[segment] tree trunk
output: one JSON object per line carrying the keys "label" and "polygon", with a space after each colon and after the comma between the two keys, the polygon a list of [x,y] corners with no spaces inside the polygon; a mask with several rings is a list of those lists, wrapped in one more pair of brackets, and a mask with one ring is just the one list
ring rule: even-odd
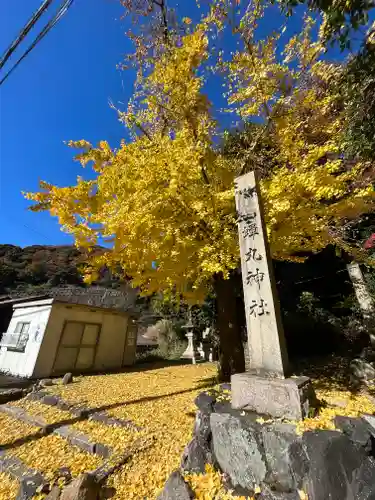
{"label": "tree trunk", "polygon": [[234,271],[231,275],[229,279],[225,280],[221,274],[215,275],[214,280],[214,287],[216,294],[217,326],[220,344],[219,349],[219,367],[218,372],[219,380],[223,382],[229,381],[232,374],[237,373],[241,373],[245,371],[245,365],[244,354],[241,331],[241,316],[238,309],[237,293],[236,293],[241,276]]}
{"label": "tree trunk", "polygon": [[358,301],[368,332],[370,338],[371,346],[375,348],[374,314],[375,312],[373,299],[369,291],[361,270],[359,264],[353,261],[352,263],[347,265],[348,274],[352,282],[356,297]]}

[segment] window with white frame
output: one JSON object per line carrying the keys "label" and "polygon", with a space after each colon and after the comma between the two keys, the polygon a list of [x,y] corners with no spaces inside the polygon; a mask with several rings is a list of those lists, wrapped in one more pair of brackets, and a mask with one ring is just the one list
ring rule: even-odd
{"label": "window with white frame", "polygon": [[26,345],[29,338],[29,333],[30,322],[17,322],[14,332],[6,333],[3,336],[1,340],[1,346],[7,347],[9,349],[24,350]]}

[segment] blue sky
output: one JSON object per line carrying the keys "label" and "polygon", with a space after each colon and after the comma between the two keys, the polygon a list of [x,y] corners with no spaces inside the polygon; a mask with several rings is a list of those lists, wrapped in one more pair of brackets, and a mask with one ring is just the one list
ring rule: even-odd
{"label": "blue sky", "polygon": [[[26,211],[28,204],[20,192],[37,190],[39,178],[60,185],[72,184],[82,172],[80,165],[72,160],[73,152],[62,141],[85,138],[95,143],[102,139],[107,139],[111,145],[116,146],[124,135],[124,128],[117,120],[115,112],[109,108],[108,99],[126,101],[131,91],[131,86],[127,74],[116,70],[116,64],[122,60],[122,56],[130,47],[124,34],[125,26],[119,19],[122,11],[117,0],[75,0],[69,11],[27,58],[18,67],[1,87],[0,94],[1,117],[0,128],[0,224],[1,230],[0,243],[10,243],[22,246],[34,244],[68,244],[72,242],[71,237],[61,232],[56,220],[47,213],[37,214]],[[2,14],[0,24],[0,53],[4,51],[31,15],[41,5],[41,0],[5,0],[2,4]],[[29,45],[23,42],[24,49]],[[43,16],[39,28],[43,25]]]}
{"label": "blue sky", "polygon": [[[117,70],[116,66],[131,47],[125,36],[126,22],[120,19],[122,10],[117,0],[75,0],[70,10],[14,72],[0,88],[0,243],[9,243],[24,246],[35,244],[72,244],[72,238],[60,231],[57,220],[46,213],[33,213],[26,210],[30,203],[22,197],[21,191],[34,191],[38,189],[38,180],[42,179],[61,186],[75,183],[77,175],[83,175],[80,165],[73,161],[73,151],[65,145],[63,141],[85,139],[93,143],[104,139],[115,148],[126,134],[123,126],[118,122],[116,114],[109,106],[108,100],[126,103],[132,92],[132,81],[131,74]],[[0,24],[0,54],[4,51],[18,33],[30,16],[41,5],[41,0],[3,0]],[[191,7],[195,5],[195,0],[183,0],[180,14],[195,17]],[[271,11],[264,22],[265,29],[272,25],[276,28],[280,22],[279,16]],[[220,87],[212,84],[209,96],[218,102],[221,92]],[[299,22],[296,18],[290,25],[289,33],[297,30]],[[21,45],[25,49],[36,34],[34,31]],[[44,15],[38,25],[40,30],[45,21]]]}

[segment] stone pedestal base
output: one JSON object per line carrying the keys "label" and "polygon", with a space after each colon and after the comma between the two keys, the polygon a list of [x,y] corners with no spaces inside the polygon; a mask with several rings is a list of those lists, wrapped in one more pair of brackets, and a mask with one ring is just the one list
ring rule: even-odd
{"label": "stone pedestal base", "polygon": [[282,417],[293,420],[301,420],[309,416],[310,409],[315,406],[316,400],[315,393],[310,380],[308,377],[291,378],[284,379],[263,377],[245,372],[231,376],[232,402],[233,409],[241,409],[255,412],[273,417]]}

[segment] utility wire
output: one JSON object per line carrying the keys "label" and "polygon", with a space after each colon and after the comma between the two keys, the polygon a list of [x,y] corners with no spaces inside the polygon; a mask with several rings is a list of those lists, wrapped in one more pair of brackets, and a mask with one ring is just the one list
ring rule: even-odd
{"label": "utility wire", "polygon": [[74,0],[65,0],[58,11],[55,15],[45,26],[30,46],[25,52],[17,61],[13,66],[0,81],[0,85],[4,83],[4,82],[15,69],[21,62],[35,47],[44,37],[57,23],[63,16],[67,11],[72,4]]}
{"label": "utility wire", "polygon": [[17,48],[18,46],[34,26],[39,19],[48,8],[52,2],[52,0],[44,0],[44,1],[37,11],[34,13],[17,37],[11,44],[2,56],[0,62],[0,69],[2,69],[5,64],[12,54]]}

